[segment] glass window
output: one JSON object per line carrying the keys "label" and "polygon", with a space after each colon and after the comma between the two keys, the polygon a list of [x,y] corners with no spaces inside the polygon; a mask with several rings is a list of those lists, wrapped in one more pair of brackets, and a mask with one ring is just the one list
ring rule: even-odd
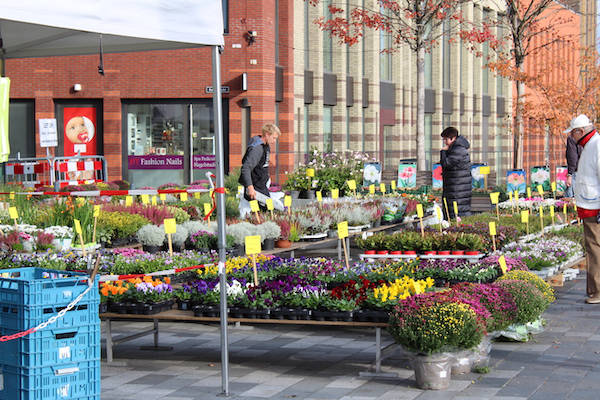
{"label": "glass window", "polygon": [[310,70],[309,55],[309,48],[310,44],[309,37],[310,28],[309,13],[309,2],[305,0],[304,5],[304,67],[306,70]]}
{"label": "glass window", "polygon": [[332,111],[332,107],[326,105],[323,109],[323,152],[329,152],[333,151],[333,137],[332,132],[333,122]]}
{"label": "glass window", "polygon": [[35,114],[33,101],[15,101],[11,100],[9,104],[9,132],[10,154],[10,158],[16,158],[18,154],[22,158],[31,158],[36,156],[35,145]]}
{"label": "glass window", "polygon": [[[330,32],[325,30],[323,33],[323,70],[326,72],[331,72],[333,69],[333,40],[331,36]],[[330,20],[332,17],[329,7],[331,4],[331,0],[324,0],[323,2],[324,12],[323,10],[325,21]]]}
{"label": "glass window", "polygon": [[228,16],[228,0],[222,0],[223,23],[224,29],[224,33],[229,33]]}

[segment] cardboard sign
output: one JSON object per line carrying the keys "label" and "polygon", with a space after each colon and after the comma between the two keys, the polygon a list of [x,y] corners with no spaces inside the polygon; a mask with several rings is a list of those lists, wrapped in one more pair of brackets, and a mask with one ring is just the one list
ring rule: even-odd
{"label": "cardboard sign", "polygon": [[489,175],[490,173],[490,167],[488,166],[480,166],[479,169],[480,174],[485,175]]}
{"label": "cardboard sign", "polygon": [[557,190],[557,185],[555,181],[551,182],[551,188],[552,192],[556,192]]}
{"label": "cardboard sign", "polygon": [[375,186],[376,185],[372,184],[370,185],[369,186],[369,193],[371,194],[375,194]]}
{"label": "cardboard sign", "polygon": [[267,208],[269,211],[273,211],[274,210],[274,206],[273,201],[271,198],[267,198],[265,201]]}
{"label": "cardboard sign", "polygon": [[393,180],[391,182],[391,190],[394,191],[396,190],[396,182],[397,181]]}
{"label": "cardboard sign", "polygon": [[254,212],[259,212],[259,208],[258,201],[256,200],[252,200],[248,203],[250,203],[251,211]]}
{"label": "cardboard sign", "polygon": [[315,170],[311,168],[310,168],[306,170],[306,175],[309,177],[314,177],[315,175]]}
{"label": "cardboard sign", "polygon": [[99,217],[100,211],[100,206],[98,205],[94,205],[93,210],[93,217]]}
{"label": "cardboard sign", "polygon": [[537,189],[538,193],[542,196],[544,195],[544,190],[542,185],[537,185]]}
{"label": "cardboard sign", "polygon": [[347,237],[348,237],[348,223],[347,221],[343,221],[343,222],[338,223],[337,227],[338,229],[338,235],[339,239],[343,239]]}
{"label": "cardboard sign", "polygon": [[17,219],[18,217],[18,212],[16,208],[17,207],[9,207],[9,215],[10,219]]}
{"label": "cardboard sign", "polygon": [[380,183],[380,190],[382,193],[386,193],[386,185],[384,183]]}
{"label": "cardboard sign", "polygon": [[490,221],[489,223],[489,227],[490,235],[492,236],[496,236],[496,225],[494,221]]}
{"label": "cardboard sign", "polygon": [[522,210],[521,213],[521,222],[524,223],[528,223],[529,221],[529,210]]}
{"label": "cardboard sign", "polygon": [[143,194],[142,193],[141,198],[142,203],[146,205],[149,204],[149,195],[147,194]]}
{"label": "cardboard sign", "polygon": [[157,205],[157,198],[156,196],[152,196],[151,203],[153,206]]}
{"label": "cardboard sign", "polygon": [[131,206],[133,204],[133,200],[132,196],[126,196],[125,201],[125,205],[127,206]]}
{"label": "cardboard sign", "polygon": [[188,193],[186,192],[182,193],[180,193],[180,199],[182,202],[186,202],[188,199]]}
{"label": "cardboard sign", "polygon": [[209,203],[203,203],[204,213],[206,217],[210,212],[212,208],[211,204]]}
{"label": "cardboard sign", "polygon": [[174,218],[169,218],[164,220],[164,229],[166,234],[172,234],[176,233],[176,222]]}
{"label": "cardboard sign", "polygon": [[331,197],[334,199],[338,199],[339,197],[339,189],[335,188],[336,189],[331,189]]}
{"label": "cardboard sign", "polygon": [[245,250],[247,255],[259,254],[261,251],[261,236],[259,235],[255,235],[253,236],[246,236],[245,239]]}
{"label": "cardboard sign", "polygon": [[507,266],[506,261],[504,255],[501,255],[498,260],[502,273],[502,274],[506,274],[507,272]]}
{"label": "cardboard sign", "polygon": [[291,207],[292,203],[292,197],[288,195],[287,194],[284,198],[284,206],[287,207]]}
{"label": "cardboard sign", "polygon": [[492,204],[498,204],[499,200],[499,192],[492,192],[494,193],[490,193],[490,199]]}
{"label": "cardboard sign", "polygon": [[420,218],[422,218],[424,214],[423,209],[423,208],[422,204],[417,204],[416,206],[417,216]]}
{"label": "cardboard sign", "polygon": [[347,183],[350,190],[356,190],[356,181],[354,180],[348,180]]}
{"label": "cardboard sign", "polygon": [[165,201],[166,199],[166,195],[165,193],[161,193],[159,194],[159,198],[161,201]]}
{"label": "cardboard sign", "polygon": [[322,192],[320,191],[316,191],[316,198],[318,202],[322,202]]}
{"label": "cardboard sign", "polygon": [[80,222],[78,219],[74,219],[75,230],[77,234],[82,234],[82,230]]}

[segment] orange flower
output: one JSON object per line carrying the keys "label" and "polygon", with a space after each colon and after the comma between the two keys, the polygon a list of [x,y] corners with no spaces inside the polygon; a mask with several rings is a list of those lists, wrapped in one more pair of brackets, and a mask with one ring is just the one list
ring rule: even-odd
{"label": "orange flower", "polygon": [[101,291],[101,294],[106,297],[109,295],[109,288],[107,287],[103,287]]}
{"label": "orange flower", "polygon": [[166,284],[170,284],[171,282],[171,281],[170,277],[166,277],[165,276],[164,281]]}
{"label": "orange flower", "polygon": [[143,279],[144,282],[150,283],[154,280],[153,279],[151,276],[145,275]]}
{"label": "orange flower", "polygon": [[121,280],[117,280],[116,282],[115,280],[115,285],[119,287],[120,287],[124,284],[123,283]]}
{"label": "orange flower", "polygon": [[116,295],[119,294],[119,289],[117,287],[111,286],[110,288],[112,295]]}
{"label": "orange flower", "polygon": [[121,294],[121,295],[125,293],[128,289],[124,287],[120,287],[122,288],[119,288],[119,294]]}

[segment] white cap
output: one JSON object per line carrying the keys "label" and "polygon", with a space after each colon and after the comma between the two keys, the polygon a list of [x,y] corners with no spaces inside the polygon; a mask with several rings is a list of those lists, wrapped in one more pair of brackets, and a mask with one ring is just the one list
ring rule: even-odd
{"label": "white cap", "polygon": [[569,133],[574,129],[583,128],[588,126],[592,124],[588,117],[583,114],[581,114],[575,118],[571,120],[569,128],[562,132],[565,133]]}

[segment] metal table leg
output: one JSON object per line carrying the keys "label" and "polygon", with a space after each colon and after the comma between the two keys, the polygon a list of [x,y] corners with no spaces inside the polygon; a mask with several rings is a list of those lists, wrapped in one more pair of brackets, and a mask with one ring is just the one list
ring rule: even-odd
{"label": "metal table leg", "polygon": [[364,371],[359,372],[359,376],[364,377],[392,378],[398,378],[398,374],[394,372],[381,372],[381,363],[384,356],[384,350],[392,350],[397,344],[392,344],[388,346],[384,349],[382,349],[381,344],[381,327],[375,327],[375,336],[376,342],[374,370]]}
{"label": "metal table leg", "polygon": [[109,317],[107,320],[106,318],[107,326],[106,346],[107,354],[107,363],[112,363],[113,359],[113,342],[112,337],[111,320]]}

